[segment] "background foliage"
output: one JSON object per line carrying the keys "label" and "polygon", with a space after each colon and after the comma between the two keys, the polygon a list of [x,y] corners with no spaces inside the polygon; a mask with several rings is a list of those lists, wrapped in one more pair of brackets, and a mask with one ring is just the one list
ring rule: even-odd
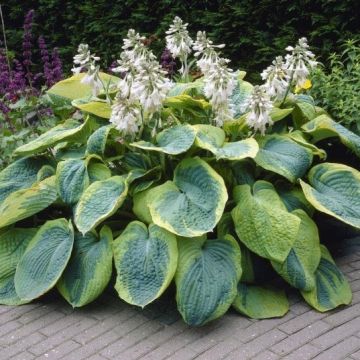
{"label": "background foliage", "polygon": [[[111,54],[117,55],[122,45],[122,39],[128,28],[132,27],[148,36],[153,34],[161,38],[176,14],[191,24],[190,29],[193,35],[199,30],[206,30],[216,42],[228,44],[223,53],[233,61],[233,65],[254,73],[266,67],[274,56],[282,52],[286,46],[302,36],[307,36],[315,53],[319,55],[321,61],[326,61],[331,52],[338,50],[344,39],[360,37],[357,21],[360,15],[360,8],[356,0],[321,0],[317,1],[307,0],[280,0],[275,2],[270,0],[209,1],[165,0],[156,2],[147,0],[97,1],[86,0],[79,2],[59,0],[39,0],[27,1],[7,0],[4,5],[10,49],[19,48],[24,13],[31,8],[36,10],[36,20],[39,30],[45,34],[49,43],[60,47],[64,62],[69,64],[75,49],[80,42],[87,42],[110,64],[112,60]],[[153,47],[159,52],[163,49],[164,43],[156,38]]]}

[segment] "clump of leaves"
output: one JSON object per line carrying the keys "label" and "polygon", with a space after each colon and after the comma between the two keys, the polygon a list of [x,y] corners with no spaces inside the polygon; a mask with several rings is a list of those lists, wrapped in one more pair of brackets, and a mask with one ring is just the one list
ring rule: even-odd
{"label": "clump of leaves", "polygon": [[[131,86],[114,89],[112,85],[143,81],[136,68],[130,72],[134,64],[150,69],[144,55],[158,76],[152,85],[163,76],[137,33],[131,31],[134,53],[129,50],[130,38],[125,40],[126,53],[122,59],[132,59],[122,79],[99,72],[96,58],[84,44],[75,59],[77,65],[89,67],[87,74],[79,73],[54,85],[48,93],[54,103],[71,104],[83,112],[84,119],[69,119],[16,150],[17,160],[0,173],[0,303],[14,305],[30,302],[55,287],[73,307],[84,306],[98,297],[109,283],[115,261],[116,277],[115,288],[122,300],[142,308],[162,295],[171,282],[175,282],[177,307],[185,322],[194,326],[202,325],[221,316],[232,306],[240,313],[253,318],[282,317],[290,308],[284,289],[263,281],[264,272],[276,274],[299,291],[307,303],[319,311],[326,311],[351,302],[352,294],[347,280],[337,267],[328,250],[321,242],[313,214],[319,210],[355,228],[360,229],[360,172],[346,165],[325,161],[327,153],[316,145],[321,140],[334,137],[360,157],[360,137],[334,121],[305,94],[295,95],[289,90],[307,84],[300,52],[307,51],[306,39],[302,39],[287,60],[293,66],[287,67],[279,61],[264,74],[268,88],[273,90],[278,100],[270,101],[263,88],[255,87],[243,79],[244,73],[232,73],[214,51],[215,47],[202,33],[198,33],[197,50],[207,49],[207,56],[198,60],[203,67],[204,77],[193,81],[183,66],[182,80],[171,84],[171,90],[158,89],[141,99],[131,98]],[[222,100],[216,92],[224,84],[217,70],[227,79],[235,82],[229,97]],[[154,93],[165,97],[162,103],[149,103]],[[275,75],[277,72],[288,85],[287,90]],[[251,133],[251,128],[258,128],[262,134]],[[115,124],[109,122],[115,111]],[[233,109],[224,108],[232,102]]]}
{"label": "clump of leaves", "polygon": [[328,71],[323,68],[317,68],[312,75],[313,81],[313,86],[310,93],[314,98],[317,105],[322,107],[337,121],[358,134],[360,134],[360,47],[357,40],[348,40],[343,45],[343,51],[340,53],[333,53],[329,59],[330,66]]}

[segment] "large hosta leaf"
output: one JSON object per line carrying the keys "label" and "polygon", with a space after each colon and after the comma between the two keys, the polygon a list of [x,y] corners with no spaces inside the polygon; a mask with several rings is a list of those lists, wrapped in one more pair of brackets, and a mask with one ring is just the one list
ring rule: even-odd
{"label": "large hosta leaf", "polygon": [[57,196],[55,181],[55,175],[42,181],[36,183],[31,187],[27,189],[22,189],[12,193],[2,202],[0,204],[0,228],[9,225],[33,215],[48,207],[50,205],[56,200]]}
{"label": "large hosta leaf", "polygon": [[89,154],[95,154],[101,156],[104,154],[107,140],[108,136],[110,132],[113,127],[110,125],[106,126],[103,126],[98,129],[94,132],[92,134],[89,138],[87,142],[87,146],[86,153]]}
{"label": "large hosta leaf", "polygon": [[127,183],[122,176],[114,176],[102,181],[97,181],[90,185],[82,195],[77,205],[75,213],[75,223],[80,232],[84,234],[94,228],[105,219],[115,213],[118,208],[122,205],[126,197],[128,189]]}
{"label": "large hosta leaf", "polygon": [[76,203],[79,199],[84,190],[88,187],[90,182],[88,173],[87,168],[87,161],[80,159],[71,159],[63,161],[58,164],[56,176],[56,180],[58,192],[62,200],[66,203],[71,205]]}
{"label": "large hosta leaf", "polygon": [[174,179],[152,189],[149,195],[149,209],[154,223],[178,235],[190,237],[198,236],[210,231],[215,227],[223,212],[228,197],[226,188],[223,179],[204,161],[197,157],[183,160],[176,168],[174,174]]}
{"label": "large hosta leaf", "polygon": [[36,234],[36,229],[32,229],[12,228],[0,233],[0,304],[11,305],[19,305],[24,303],[27,301],[22,301],[17,295],[15,290],[14,277],[17,265],[25,251],[27,246],[32,238]]}
{"label": "large hosta leaf", "polygon": [[105,226],[101,229],[99,237],[96,233],[90,232],[83,236],[78,233],[75,234],[74,249],[70,260],[57,285],[58,290],[67,301],[74,307],[78,307],[83,306],[93,301],[103,292],[110,280],[112,272],[112,233],[109,227]]}
{"label": "large hosta leaf", "polygon": [[0,202],[2,202],[7,196],[16,191],[22,189],[27,188],[37,181],[37,175],[42,166],[47,163],[46,159],[42,157],[27,157],[16,161],[11,164],[6,168],[0,172]]}
{"label": "large hosta leaf", "polygon": [[247,101],[249,98],[251,94],[253,89],[253,85],[246,81],[239,79],[235,88],[231,96],[231,103],[233,104],[235,112],[234,117],[235,118],[237,118],[246,112],[248,106]]}
{"label": "large hosta leaf", "polygon": [[187,151],[192,145],[195,139],[195,135],[196,133],[192,126],[188,125],[177,125],[160,132],[156,137],[156,145],[152,143],[145,141],[139,141],[131,144],[132,146],[146,150],[162,152],[167,154],[176,155]]}
{"label": "large hosta leaf", "polygon": [[318,210],[334,217],[346,223],[355,227],[360,228],[360,172],[352,168],[345,165],[332,163],[324,163],[314,166],[310,171],[308,176],[311,186],[303,181],[300,182],[305,195],[308,201]]}
{"label": "large hosta leaf", "polygon": [[322,115],[317,117],[313,120],[302,127],[302,129],[313,137],[313,141],[316,142],[327,138],[334,137],[339,137],[340,141],[346,146],[352,150],[353,150],[356,155],[360,157],[360,137],[346,128],[325,115]]}
{"label": "large hosta leaf", "polygon": [[190,325],[197,326],[202,325],[223,315],[231,305],[237,293],[237,284],[241,275],[241,257],[239,245],[231,235],[227,235],[220,239],[212,239],[206,240],[206,236],[195,238],[181,238],[178,240],[179,256],[178,268],[175,277],[176,286],[177,290],[176,297],[178,309],[186,323]]}
{"label": "large hosta leaf", "polygon": [[196,130],[196,137],[195,144],[199,147],[203,149],[207,150],[211,152],[215,155],[217,159],[240,160],[247,158],[254,158],[256,155],[259,149],[258,145],[255,139],[251,138],[246,139],[241,141],[233,142],[225,142],[225,133],[222,129],[209,125],[195,125],[194,127]]}
{"label": "large hosta leaf", "polygon": [[[59,98],[65,100],[69,102],[72,100],[86,97],[90,97],[92,94],[92,88],[89,84],[85,84],[81,83],[82,78],[86,75],[84,73],[80,73],[72,76],[57,83],[47,91],[50,97],[56,100]],[[115,85],[120,79],[114,76],[104,73],[100,72],[99,75],[105,86],[106,86],[110,83]]]}
{"label": "large hosta leaf", "polygon": [[237,289],[237,294],[232,306],[242,314],[254,319],[264,319],[284,316],[289,311],[289,303],[284,291],[273,288],[262,287],[239,282]]}
{"label": "large hosta leaf", "polygon": [[95,115],[102,118],[106,119],[110,119],[111,115],[111,105],[108,103],[104,101],[90,101],[90,102],[86,99],[76,99],[71,102],[72,105],[86,113]]}
{"label": "large hosta leaf", "polygon": [[258,165],[267,170],[272,171],[287,178],[289,181],[294,182],[299,178],[303,177],[310,166],[311,165],[313,156],[311,151],[288,138],[280,135],[269,135],[258,139],[260,148],[255,160]]}
{"label": "large hosta leaf", "polygon": [[69,260],[73,246],[74,236],[72,224],[65,219],[49,220],[40,228],[29,244],[17,267],[15,275],[15,286],[16,292],[22,300],[32,300],[42,295],[55,286],[66,266]]}
{"label": "large hosta leaf", "polygon": [[319,264],[321,255],[320,250],[320,245],[318,231],[316,224],[303,210],[296,210],[292,213],[299,217],[301,221],[298,234],[291,250],[285,261],[281,263],[274,261],[271,262],[274,269],[290,284],[294,287],[305,291],[309,291],[313,289],[315,285],[315,272]]}
{"label": "large hosta leaf", "polygon": [[26,144],[21,146],[14,151],[18,155],[24,155],[36,153],[40,152],[46,149],[59,143],[59,142],[70,141],[78,139],[89,131],[90,125],[90,120],[88,119],[82,124],[77,121],[73,119],[69,119],[63,123],[51,129],[38,137],[34,140]]}
{"label": "large hosta leaf", "polygon": [[114,241],[114,256],[117,273],[117,278],[115,286],[120,298],[131,304],[143,307],[150,303],[159,297],[169,285],[174,275],[177,266],[178,256],[176,237],[168,231],[161,228],[151,223],[148,229],[142,222],[134,221],[129,224],[121,235]]}
{"label": "large hosta leaf", "polygon": [[288,212],[285,206],[271,183],[264,181],[257,181],[254,185],[252,191],[250,185],[240,185],[236,187],[234,197],[238,203],[236,207],[232,210],[232,215],[235,225],[236,232],[242,242],[251,250],[260,256],[280,262],[285,261],[295,241],[300,225],[300,219],[296,216]]}
{"label": "large hosta leaf", "polygon": [[288,211],[291,212],[297,209],[301,209],[307,213],[311,218],[314,213],[314,209],[312,205],[308,201],[305,196],[301,188],[302,187],[290,185],[281,182],[277,184],[276,189],[281,199],[285,205]]}
{"label": "large hosta leaf", "polygon": [[352,299],[352,295],[350,286],[344,276],[337,267],[329,252],[325,246],[321,245],[321,260],[315,274],[315,288],[311,291],[307,292],[303,291],[301,293],[305,300],[318,311],[323,312],[333,309],[340,305],[349,305]]}
{"label": "large hosta leaf", "polygon": [[327,154],[324,150],[319,148],[313,144],[308,141],[308,138],[310,138],[310,136],[299,130],[295,130],[286,134],[287,136],[300,145],[312,151],[313,155],[319,156],[320,159],[325,160],[327,156]]}

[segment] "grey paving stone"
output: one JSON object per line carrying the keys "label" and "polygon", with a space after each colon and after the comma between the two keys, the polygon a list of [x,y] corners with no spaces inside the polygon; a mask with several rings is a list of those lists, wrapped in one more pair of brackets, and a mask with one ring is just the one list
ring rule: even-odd
{"label": "grey paving stone", "polygon": [[281,358],[276,354],[270,351],[267,350],[259,354],[252,358],[250,359],[255,360],[276,360]]}
{"label": "grey paving stone", "polygon": [[233,337],[231,337],[218,343],[217,344],[198,356],[196,359],[199,360],[215,360],[222,359],[228,354],[238,347],[241,343],[239,340]]}
{"label": "grey paving stone", "polygon": [[31,360],[35,359],[35,356],[30,353],[26,351],[25,351],[21,353],[12,357],[11,356],[11,360]]}
{"label": "grey paving stone", "polygon": [[45,337],[41,334],[37,332],[23,338],[19,339],[16,341],[16,345],[10,345],[2,349],[1,350],[1,360],[9,360],[14,358],[14,356],[24,351],[29,349],[33,345],[45,339]]}
{"label": "grey paving stone", "polygon": [[70,339],[73,339],[75,336],[84,332],[89,328],[97,324],[95,320],[90,318],[85,318],[75,324],[71,325],[68,327],[47,338],[43,341],[31,347],[30,351],[36,355],[40,355],[47,352]]}
{"label": "grey paving stone", "polygon": [[347,355],[351,355],[352,353],[360,348],[360,343],[359,339],[353,336],[351,336],[343,341],[328,349],[327,349],[316,357],[315,359],[318,360],[339,360],[344,359]]}
{"label": "grey paving stone", "polygon": [[317,346],[324,349],[328,348],[334,345],[344,339],[360,331],[360,316],[349,321],[344,324],[337,327],[320,336],[315,339],[313,339],[312,343]]}
{"label": "grey paving stone", "polygon": [[59,359],[68,354],[74,350],[80,347],[81,345],[71,340],[69,340],[64,342],[58,346],[45,353],[40,356],[37,357],[37,360],[46,360],[46,359],[50,360],[54,360]]}
{"label": "grey paving stone", "polygon": [[[308,360],[312,359],[322,351],[322,350],[315,346],[310,344],[305,344],[296,350],[292,352],[286,356],[284,357],[288,360]],[[332,359],[327,359],[330,360]]]}
{"label": "grey paving stone", "polygon": [[309,325],[313,324],[314,322],[323,318],[327,315],[323,313],[314,313],[314,311],[309,311],[307,312],[300,315],[302,316],[298,316],[294,318],[283,324],[279,325],[279,329],[283,331],[288,334],[292,334],[304,328]]}
{"label": "grey paving stone", "polygon": [[271,348],[271,350],[281,355],[285,355],[295,350],[299,347],[309,342],[314,339],[318,336],[326,332],[330,327],[330,325],[326,323],[320,320],[293,334]]}
{"label": "grey paving stone", "polygon": [[250,359],[259,353],[269,348],[273,345],[279,342],[288,336],[278,329],[274,329],[270,331],[237,348],[226,357],[227,360]]}
{"label": "grey paving stone", "polygon": [[167,359],[172,360],[191,360],[197,358],[197,353],[190,349],[191,348],[186,347],[179,350],[173,354],[169,357],[165,358]]}
{"label": "grey paving stone", "polygon": [[330,324],[335,327],[345,323],[346,322],[351,320],[358,316],[360,313],[360,304],[355,304],[355,305],[345,308],[340,309],[335,312],[327,314],[323,314],[325,315],[324,321]]}

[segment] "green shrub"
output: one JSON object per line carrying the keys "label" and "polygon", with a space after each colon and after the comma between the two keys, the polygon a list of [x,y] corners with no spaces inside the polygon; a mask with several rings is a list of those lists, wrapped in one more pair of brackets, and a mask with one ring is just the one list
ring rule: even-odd
{"label": "green shrub", "polygon": [[310,93],[316,99],[316,103],[328,111],[334,119],[360,135],[360,48],[355,40],[349,40],[342,45],[343,51],[340,53],[333,53],[329,59],[330,64],[329,71],[323,68],[318,68],[313,74],[313,86]]}
{"label": "green shrub", "polygon": [[[0,173],[0,303],[14,305],[30,302],[56,286],[61,295],[74,307],[84,306],[98,297],[111,279],[113,259],[116,270],[115,288],[120,298],[133,305],[144,307],[159,297],[175,281],[177,306],[185,322],[194,326],[202,325],[223,315],[231,305],[240,313],[253,318],[281,317],[290,309],[283,285],[275,286],[263,277],[278,275],[301,293],[306,302],[319,311],[323,312],[351,302],[352,294],[349,284],[320,240],[314,213],[319,211],[355,228],[360,229],[360,172],[342,163],[324,162],[327,153],[316,145],[319,141],[335,137],[356,156],[360,157],[360,137],[334,121],[304,93],[310,68],[316,66],[304,37],[291,49],[284,64],[280,58],[262,74],[266,84],[260,87],[243,80],[244,72],[232,72],[203,32],[198,33],[196,42],[176,40],[177,29],[167,39],[171,52],[186,63],[189,51],[184,47],[179,51],[179,44],[193,45],[197,65],[204,75],[195,80],[184,70],[171,84],[140,36],[130,30],[118,66],[122,79],[99,72],[99,60],[83,43],[75,57],[74,76],[55,84],[47,93],[55,104],[71,104],[85,114],[84,122],[71,118],[15,151],[20,158]],[[178,18],[176,27],[187,32]],[[295,85],[301,93],[296,96],[293,92]]]}
{"label": "green shrub", "polygon": [[[233,61],[236,67],[251,71],[251,78],[259,79],[255,74],[267,65],[277,54],[283,52],[286,45],[306,34],[323,62],[331,53],[339,49],[337,42],[350,37],[359,36],[358,21],[360,15],[357,0],[333,1],[324,0],[318,1],[306,0],[296,1],[284,0],[276,1],[262,0],[258,1],[250,0],[232,1],[228,0],[210,1],[183,1],[167,0],[154,2],[147,0],[126,0],[109,2],[105,0],[72,2],[56,0],[38,0],[19,3],[15,0],[6,0],[4,7],[11,49],[20,48],[21,40],[20,31],[24,10],[36,9],[38,27],[47,35],[50,45],[61,47],[61,55],[69,63],[73,54],[73,50],[80,42],[85,42],[96,48],[109,65],[121,51],[121,38],[125,36],[127,29],[132,28],[148,36],[154,34],[161,39],[163,34],[172,18],[177,15],[190,23],[192,32],[203,28],[218,43],[227,43],[224,54]],[[155,40],[157,54],[162,51],[164,44],[163,40]]]}

